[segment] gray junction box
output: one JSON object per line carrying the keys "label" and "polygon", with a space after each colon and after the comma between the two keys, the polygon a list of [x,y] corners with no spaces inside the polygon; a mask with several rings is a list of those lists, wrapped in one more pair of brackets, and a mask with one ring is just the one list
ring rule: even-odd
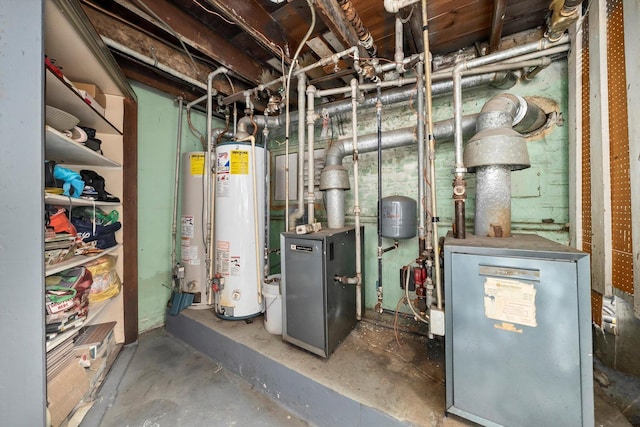
{"label": "gray junction box", "polygon": [[[355,277],[355,228],[342,228],[325,230],[305,235],[281,233],[282,271],[283,327],[283,339],[320,356],[327,357],[332,353],[340,342],[344,340],[356,324],[356,286],[340,283],[334,280],[335,276]],[[361,226],[361,248],[364,241],[364,232]]]}
{"label": "gray junction box", "polygon": [[530,427],[549,426],[594,426],[589,255],[534,235],[517,235],[507,238],[471,237],[467,239],[455,239],[450,235],[445,239],[446,365],[446,411],[486,426]]}

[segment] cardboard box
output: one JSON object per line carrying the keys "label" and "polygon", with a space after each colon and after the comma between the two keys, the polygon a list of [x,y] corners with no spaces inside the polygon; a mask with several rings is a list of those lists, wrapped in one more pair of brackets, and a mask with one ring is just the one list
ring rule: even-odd
{"label": "cardboard box", "polygon": [[49,409],[53,426],[59,426],[67,417],[75,407],[85,396],[88,392],[90,387],[90,378],[85,369],[79,366],[76,359],[71,359],[66,367],[48,383],[47,390],[47,397],[49,404]]}
{"label": "cardboard box", "polygon": [[99,104],[101,105],[103,109],[106,108],[106,96],[99,87],[93,84],[87,83],[73,82],[73,84],[78,90],[83,91],[92,98]]}

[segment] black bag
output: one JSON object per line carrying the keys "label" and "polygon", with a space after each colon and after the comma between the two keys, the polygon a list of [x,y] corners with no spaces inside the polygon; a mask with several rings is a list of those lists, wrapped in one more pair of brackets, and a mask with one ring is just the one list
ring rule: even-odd
{"label": "black bag", "polygon": [[83,193],[83,197],[93,198],[98,201],[119,202],[120,200],[106,191],[105,186],[105,179],[100,175],[94,171],[90,170],[81,170],[80,174],[85,184],[85,190]]}

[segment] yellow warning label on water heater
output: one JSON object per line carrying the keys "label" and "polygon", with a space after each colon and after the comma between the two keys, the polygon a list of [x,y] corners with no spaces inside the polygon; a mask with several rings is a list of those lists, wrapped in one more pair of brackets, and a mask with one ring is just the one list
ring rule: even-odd
{"label": "yellow warning label on water heater", "polygon": [[190,158],[190,169],[191,175],[203,175],[205,167],[205,154],[192,154]]}
{"label": "yellow warning label on water heater", "polygon": [[245,175],[249,173],[249,169],[248,165],[249,161],[249,152],[241,150],[232,150],[230,157],[230,174],[245,174]]}

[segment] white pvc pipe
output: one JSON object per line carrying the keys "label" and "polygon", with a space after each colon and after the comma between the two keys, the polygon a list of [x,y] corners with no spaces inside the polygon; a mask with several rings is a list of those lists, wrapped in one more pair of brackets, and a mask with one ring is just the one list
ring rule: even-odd
{"label": "white pvc pipe", "polygon": [[351,79],[351,86],[352,108],[352,128],[353,150],[354,186],[354,203],[356,260],[356,316],[357,320],[361,320],[362,316],[362,270],[361,266],[362,262],[361,245],[360,219],[359,190],[358,148],[357,115],[357,105],[358,83],[358,79]]}

